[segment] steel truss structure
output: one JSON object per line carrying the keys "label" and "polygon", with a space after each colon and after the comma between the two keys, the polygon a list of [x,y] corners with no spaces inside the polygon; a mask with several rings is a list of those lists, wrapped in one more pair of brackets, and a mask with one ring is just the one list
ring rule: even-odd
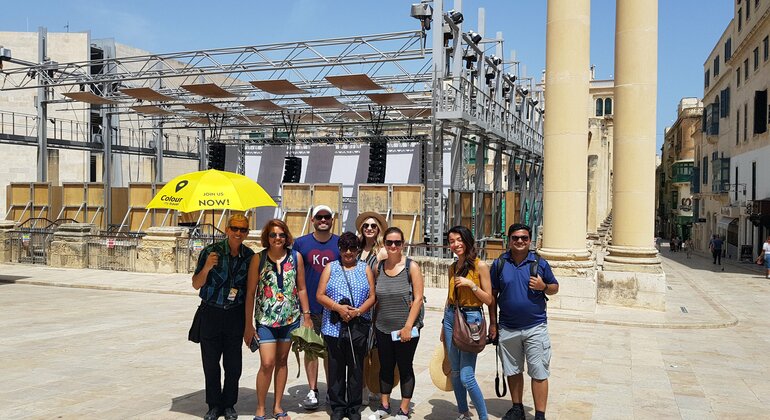
{"label": "steel truss structure", "polygon": [[[29,144],[31,138],[38,138],[38,181],[46,181],[48,138],[54,147],[99,149],[106,154],[131,151],[120,147],[128,123],[154,140],[134,153],[156,154],[157,180],[161,181],[163,156],[199,157],[201,169],[206,167],[205,143],[212,140],[241,144],[241,163],[249,145],[283,144],[290,148],[298,144],[366,143],[384,140],[397,144],[414,143],[422,145],[422,178],[426,187],[425,236],[429,245],[441,245],[447,224],[447,201],[442,178],[445,148],[451,150],[451,194],[473,191],[478,209],[483,192],[495,193],[494,219],[499,221],[502,192],[509,189],[521,192],[521,217],[535,227],[540,223],[542,156],[542,95],[528,79],[519,77],[517,62],[504,62],[502,32],[492,39],[484,38],[484,12],[479,10],[478,32],[463,31],[461,10],[444,11],[443,0],[432,0],[413,5],[413,15],[422,23],[420,30],[374,35],[125,57],[116,57],[114,49],[105,48],[103,58],[67,63],[52,62],[46,55],[47,32],[41,28],[39,63],[26,63],[10,58],[0,73],[3,91],[38,89],[38,109],[22,135],[9,134],[1,123],[0,141]],[[49,136],[48,105],[79,102],[101,112],[102,143],[83,145],[74,134],[69,138]],[[468,144],[475,146],[475,162],[483,162],[488,152],[494,153],[491,185],[485,178],[485,163],[468,166]],[[194,148],[180,140],[175,151],[168,147],[170,131],[197,133]],[[474,228],[480,236],[482,215],[477,213]],[[105,159],[105,184],[109,187],[109,159]],[[473,177],[462,178],[473,167]],[[503,185],[503,173],[507,174],[507,185]],[[487,54],[490,44],[496,53]]]}

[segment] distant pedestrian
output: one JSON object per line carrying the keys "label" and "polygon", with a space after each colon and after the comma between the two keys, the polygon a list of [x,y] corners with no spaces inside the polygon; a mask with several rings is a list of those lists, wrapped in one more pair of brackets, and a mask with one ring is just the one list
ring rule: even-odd
{"label": "distant pedestrian", "polygon": [[759,257],[759,261],[764,263],[764,265],[767,271],[766,274],[766,278],[770,280],[770,236],[768,236],[766,242],[763,244],[762,251]]}
{"label": "distant pedestrian", "polygon": [[684,246],[686,254],[687,259],[690,259],[692,255],[693,249],[693,243],[691,238],[689,238],[684,242]]}
{"label": "distant pedestrian", "polygon": [[721,265],[721,258],[722,254],[723,242],[719,235],[713,235],[713,236],[709,243],[709,247],[711,251],[713,260],[713,264]]}

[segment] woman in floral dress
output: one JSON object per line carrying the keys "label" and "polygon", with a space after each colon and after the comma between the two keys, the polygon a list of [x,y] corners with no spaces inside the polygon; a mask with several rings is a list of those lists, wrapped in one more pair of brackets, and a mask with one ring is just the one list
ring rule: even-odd
{"label": "woman in floral dress", "polygon": [[273,417],[277,419],[289,419],[281,403],[288,376],[287,360],[291,345],[291,331],[299,327],[301,321],[305,326],[312,328],[308,301],[304,278],[304,268],[301,255],[290,248],[293,240],[286,224],[282,220],[274,219],[267,222],[262,230],[261,241],[264,250],[254,256],[249,268],[246,301],[246,326],[244,332],[244,341],[248,346],[255,335],[259,342],[260,365],[256,380],[257,405],[255,420],[265,419],[266,397],[272,378],[275,382],[274,391]]}

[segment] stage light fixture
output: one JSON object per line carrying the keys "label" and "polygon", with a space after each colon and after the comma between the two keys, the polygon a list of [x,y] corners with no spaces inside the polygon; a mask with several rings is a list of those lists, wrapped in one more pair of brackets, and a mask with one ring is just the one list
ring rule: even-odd
{"label": "stage light fixture", "polygon": [[468,32],[468,35],[472,42],[476,45],[477,45],[481,42],[482,38],[483,37],[479,34],[471,30],[471,31]]}
{"label": "stage light fixture", "polygon": [[450,19],[455,25],[458,25],[462,23],[464,19],[464,17],[462,13],[454,10],[455,9],[453,9],[449,11],[448,10],[447,15]]}
{"label": "stage light fixture", "polygon": [[420,20],[422,29],[425,30],[430,30],[431,26],[433,9],[432,6],[426,3],[417,3],[411,5],[411,11],[410,15],[416,19]]}

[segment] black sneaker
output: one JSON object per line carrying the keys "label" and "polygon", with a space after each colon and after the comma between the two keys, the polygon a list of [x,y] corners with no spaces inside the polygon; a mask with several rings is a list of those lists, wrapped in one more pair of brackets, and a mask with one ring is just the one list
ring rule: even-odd
{"label": "black sneaker", "polygon": [[225,420],[236,420],[238,419],[238,415],[236,411],[233,407],[229,407],[224,409],[224,416]]}
{"label": "black sneaker", "polygon": [[502,418],[502,420],[525,420],[525,415],[522,406],[518,405],[513,405],[505,414]]}

